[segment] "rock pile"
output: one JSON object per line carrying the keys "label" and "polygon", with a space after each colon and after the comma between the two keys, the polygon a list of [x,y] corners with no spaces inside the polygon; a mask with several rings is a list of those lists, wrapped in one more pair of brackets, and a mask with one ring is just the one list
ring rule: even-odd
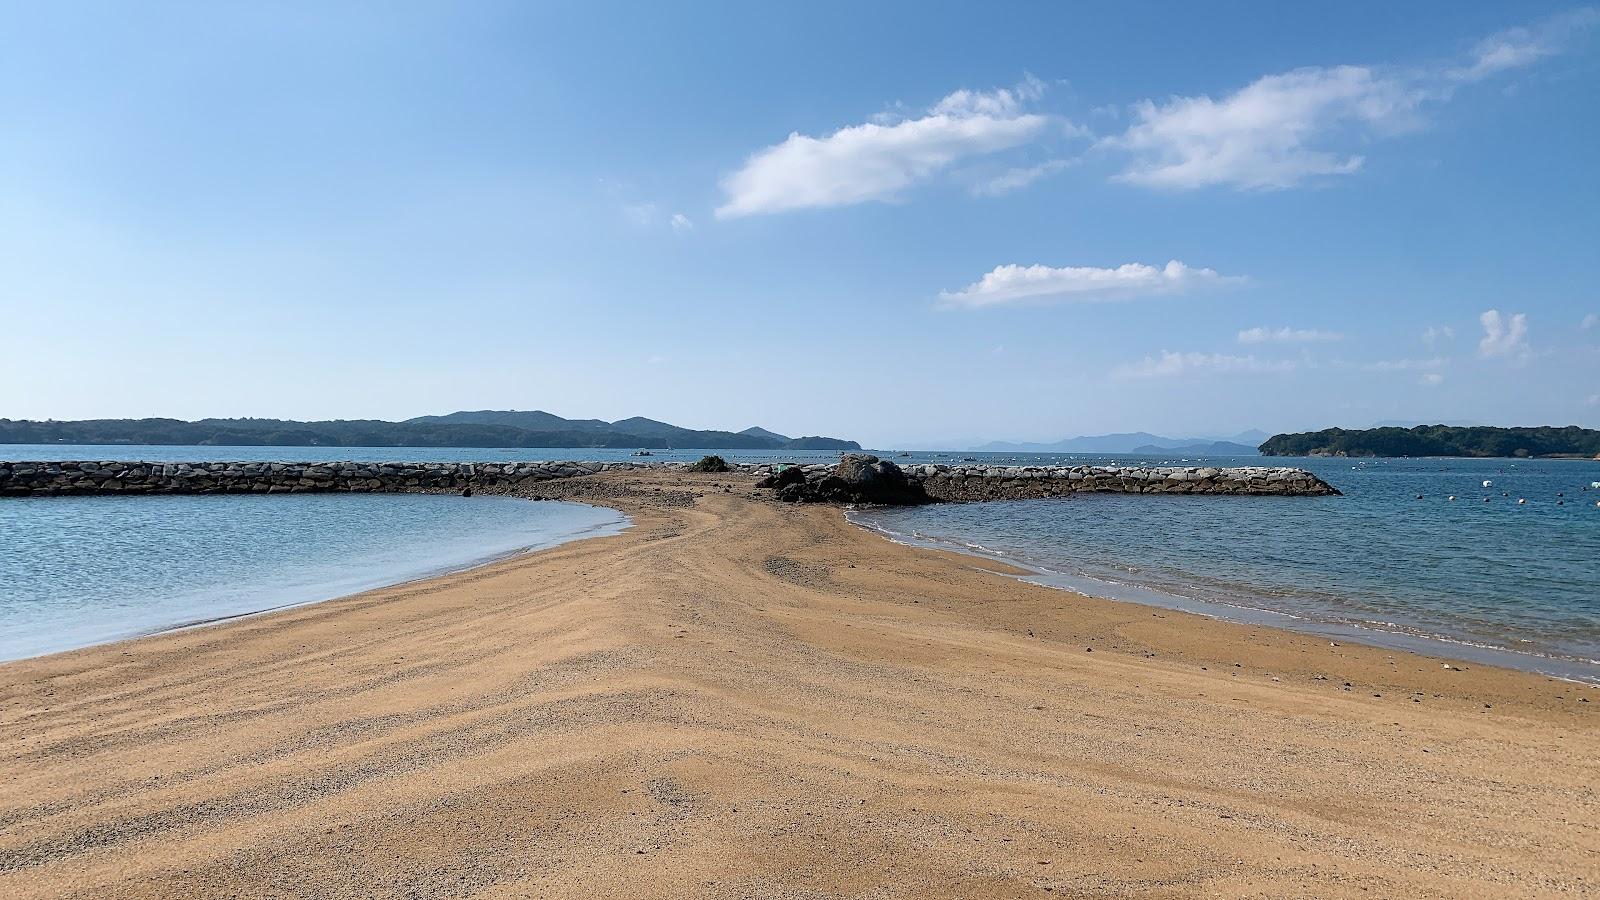
{"label": "rock pile", "polygon": [[858,503],[892,505],[914,505],[934,502],[919,482],[909,479],[901,468],[894,464],[866,454],[847,454],[834,468],[792,466],[765,477],[757,486],[773,488],[778,500],[788,502]]}

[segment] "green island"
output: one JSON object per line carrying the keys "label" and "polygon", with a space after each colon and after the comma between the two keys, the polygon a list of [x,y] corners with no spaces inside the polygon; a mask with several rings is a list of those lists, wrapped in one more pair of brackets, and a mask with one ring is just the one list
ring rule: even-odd
{"label": "green island", "polygon": [[1600,431],[1573,426],[1510,427],[1423,425],[1411,428],[1387,427],[1357,430],[1334,428],[1313,432],[1274,435],[1259,446],[1259,452],[1268,456],[1452,457],[1583,458],[1600,457]]}
{"label": "green island", "polygon": [[755,426],[740,432],[689,429],[642,417],[609,422],[597,419],[566,419],[547,412],[482,410],[418,417],[398,422],[367,420],[298,421],[264,418],[201,419],[193,422],[164,418],[45,421],[0,419],[0,444],[126,444],[149,445],[524,448],[697,448],[826,451],[860,450],[857,442],[820,436],[790,437]]}

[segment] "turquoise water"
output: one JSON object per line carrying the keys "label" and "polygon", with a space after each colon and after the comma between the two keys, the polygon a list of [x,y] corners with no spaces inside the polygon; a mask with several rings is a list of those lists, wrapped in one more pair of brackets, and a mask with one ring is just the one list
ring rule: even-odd
{"label": "turquoise water", "polygon": [[463,568],[513,553],[621,530],[628,520],[614,510],[573,503],[539,502],[509,498],[392,494],[310,494],[281,496],[88,497],[0,499],[0,660],[22,658],[280,607],[323,600]]}
{"label": "turquoise water", "polygon": [[1039,571],[1046,581],[1097,595],[1187,609],[1233,619],[1271,624],[1600,681],[1600,491],[1588,486],[1600,479],[1600,462],[1577,460],[1414,460],[1268,459],[1208,459],[1221,464],[1282,464],[1306,467],[1341,489],[1345,496],[1319,498],[1085,495],[1063,500],[1037,500],[863,511],[854,520],[905,539],[1004,558]]}

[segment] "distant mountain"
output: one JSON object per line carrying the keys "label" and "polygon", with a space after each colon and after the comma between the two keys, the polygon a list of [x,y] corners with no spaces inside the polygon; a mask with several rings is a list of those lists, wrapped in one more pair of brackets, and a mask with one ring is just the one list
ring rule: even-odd
{"label": "distant mountain", "polygon": [[1130,452],[1154,455],[1170,455],[1177,454],[1197,456],[1253,456],[1258,454],[1256,447],[1229,441],[1214,441],[1212,442],[1199,442],[1171,447],[1148,445],[1136,448]]}
{"label": "distant mountain", "polygon": [[973,449],[985,452],[1036,452],[1059,453],[1114,453],[1131,452],[1141,445],[1161,446],[1176,445],[1182,442],[1144,432],[1136,432],[1074,437],[1050,443],[1014,442],[992,442]]}
{"label": "distant mountain", "polygon": [[1274,435],[1260,446],[1262,454],[1285,456],[1478,457],[1600,457],[1600,431],[1571,426],[1561,427],[1461,427],[1445,425],[1424,425],[1407,429],[1388,427],[1360,430],[1334,428],[1316,432]]}
{"label": "distant mountain", "polygon": [[752,427],[739,432],[740,434],[761,437],[782,442],[788,442],[792,438],[758,427]]}
{"label": "distant mountain", "polygon": [[827,437],[790,438],[757,428],[741,432],[687,429],[639,416],[610,423],[596,419],[569,420],[543,411],[508,411],[482,410],[413,418],[399,423],[376,420],[343,420],[308,422],[271,419],[208,419],[191,422],[169,419],[57,421],[0,420],[0,443],[35,444],[55,443],[247,446],[445,447],[522,448],[618,448],[860,450],[858,442]]}
{"label": "distant mountain", "polygon": [[983,452],[1086,453],[1091,454],[1150,453],[1178,451],[1216,455],[1237,455],[1237,450],[1203,450],[1195,448],[1216,443],[1225,443],[1242,449],[1245,455],[1255,454],[1254,446],[1269,437],[1266,432],[1251,430],[1227,437],[1171,438],[1145,432],[1123,433],[1075,437],[1049,443],[992,442],[972,449]]}
{"label": "distant mountain", "polygon": [[477,411],[460,411],[444,415],[415,417],[400,424],[433,424],[452,425],[456,424],[499,425],[531,431],[605,431],[611,429],[611,424],[599,419],[569,420],[544,411],[481,410]]}
{"label": "distant mountain", "polygon": [[1201,436],[1202,440],[1214,440],[1234,443],[1249,446],[1252,450],[1272,435],[1271,433],[1258,429],[1249,429],[1232,435],[1212,436]]}

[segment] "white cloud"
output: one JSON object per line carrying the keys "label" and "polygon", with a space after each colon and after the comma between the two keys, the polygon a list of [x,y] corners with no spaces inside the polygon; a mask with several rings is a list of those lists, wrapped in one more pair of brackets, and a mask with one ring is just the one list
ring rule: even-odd
{"label": "white cloud", "polygon": [[1576,32],[1600,22],[1600,12],[1592,8],[1583,8],[1547,18],[1530,26],[1511,28],[1487,37],[1474,46],[1470,64],[1446,72],[1450,79],[1463,82],[1475,82],[1507,70],[1531,65],[1541,59],[1559,53]]}
{"label": "white cloud", "polygon": [[1430,346],[1434,345],[1438,341],[1442,339],[1450,340],[1455,338],[1455,334],[1454,329],[1450,326],[1445,325],[1441,326],[1430,326],[1425,329],[1421,336],[1422,341]]}
{"label": "white cloud", "polygon": [[1296,329],[1285,327],[1274,329],[1259,326],[1239,331],[1237,338],[1239,342],[1245,344],[1257,344],[1271,342],[1294,343],[1311,343],[1340,341],[1345,336],[1341,333],[1312,329]]}
{"label": "white cloud", "polygon": [[681,213],[675,213],[671,219],[670,224],[674,231],[681,232],[686,232],[694,229],[694,224],[688,217]]}
{"label": "white cloud", "polygon": [[1580,324],[1580,329],[1585,330],[1593,329],[1598,324],[1600,324],[1600,316],[1594,313],[1590,313],[1583,318]]}
{"label": "white cloud", "polygon": [[922,117],[886,124],[877,121],[846,127],[822,138],[793,133],[784,141],[752,154],[741,168],[721,181],[727,201],[715,211],[719,219],[811,208],[834,207],[895,198],[907,188],[934,175],[956,161],[1021,145],[1042,134],[1051,118],[1022,111],[1022,106],[1042,93],[1043,84],[1031,78],[1016,88],[984,92],[961,90],[946,96]]}
{"label": "white cloud", "polygon": [[1528,352],[1526,315],[1522,313],[1504,316],[1497,310],[1488,310],[1481,314],[1480,320],[1486,335],[1479,341],[1479,354],[1486,357],[1525,356]]}
{"label": "white cloud", "polygon": [[1600,393],[1590,395],[1587,399],[1587,404],[1593,406],[1600,406]]}
{"label": "white cloud", "polygon": [[1430,372],[1422,375],[1419,380],[1420,384],[1431,387],[1440,385],[1445,380],[1445,376],[1439,373]]}
{"label": "white cloud", "polygon": [[972,188],[972,193],[979,196],[998,196],[1017,190],[1045,177],[1060,171],[1072,165],[1075,161],[1066,159],[1054,159],[1032,167],[1012,168],[1003,173],[978,184]]}
{"label": "white cloud", "polygon": [[1024,102],[1038,99],[1044,94],[1045,84],[1030,74],[1013,89],[1000,89],[990,92],[981,92],[961,89],[946,96],[929,111],[934,115],[946,115],[955,117],[982,116],[1009,118],[1018,115]]}
{"label": "white cloud", "polygon": [[1379,361],[1367,364],[1361,367],[1369,371],[1382,372],[1427,370],[1442,368],[1446,363],[1445,359],[1438,357],[1424,359],[1403,359]]}
{"label": "white cloud", "polygon": [[1600,21],[1600,12],[1587,8],[1495,34],[1478,43],[1465,64],[1407,69],[1351,65],[1303,68],[1264,77],[1218,100],[1210,96],[1175,97],[1162,101],[1146,99],[1133,106],[1133,123],[1121,134],[1102,140],[1101,146],[1126,151],[1133,157],[1117,180],[1149,187],[1182,190],[1221,184],[1241,189],[1280,189],[1354,173],[1364,165],[1364,156],[1346,149],[1419,127],[1423,103],[1448,100],[1456,87],[1557,54],[1575,33]]}
{"label": "white cloud", "polygon": [[1114,268],[1001,265],[988,272],[979,280],[959,290],[942,292],[939,298],[948,305],[975,308],[989,307],[1037,298],[1053,298],[1062,300],[1109,301],[1130,299],[1137,296],[1179,293],[1194,288],[1242,280],[1236,277],[1224,276],[1209,268],[1194,268],[1174,259],[1161,268],[1138,263],[1129,263]]}
{"label": "white cloud", "polygon": [[1242,356],[1193,352],[1185,353],[1162,351],[1159,357],[1147,357],[1136,363],[1120,365],[1113,370],[1113,376],[1123,378],[1162,377],[1208,373],[1279,373],[1294,370],[1294,361],[1281,360],[1275,361],[1261,360],[1252,355]]}
{"label": "white cloud", "polygon": [[1314,144],[1352,128],[1365,132],[1389,133],[1413,126],[1423,93],[1399,80],[1383,77],[1366,67],[1342,66],[1333,68],[1305,68],[1260,79],[1219,101],[1206,96],[1176,97],[1161,104],[1146,99],[1134,107],[1135,123],[1122,135],[1106,140],[1105,145],[1129,151],[1135,158],[1117,179],[1155,188],[1188,189],[1220,184],[1249,189],[1289,188],[1311,179],[1353,173],[1361,167],[1364,158],[1319,148]]}

